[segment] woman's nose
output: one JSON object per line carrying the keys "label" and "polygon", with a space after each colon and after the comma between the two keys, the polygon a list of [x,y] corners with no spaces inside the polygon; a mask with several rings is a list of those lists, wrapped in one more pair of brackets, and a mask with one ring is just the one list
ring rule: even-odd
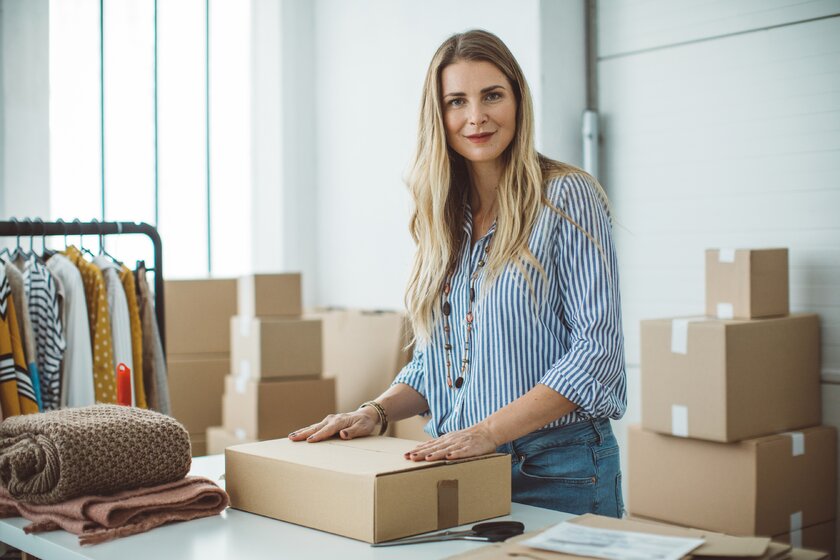
{"label": "woman's nose", "polygon": [[483,124],[487,122],[488,118],[486,113],[479,109],[474,109],[469,115],[469,121],[471,125],[477,126]]}

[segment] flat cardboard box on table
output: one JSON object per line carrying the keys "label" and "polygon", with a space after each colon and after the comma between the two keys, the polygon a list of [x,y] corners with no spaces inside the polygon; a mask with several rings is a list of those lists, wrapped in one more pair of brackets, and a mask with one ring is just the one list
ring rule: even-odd
{"label": "flat cardboard box on table", "polygon": [[705,271],[706,275],[706,315],[725,319],[734,318],[746,319],[788,315],[789,309],[788,249],[711,249],[706,251]]}
{"label": "flat cardboard box on table", "polygon": [[448,462],[411,462],[403,457],[404,452],[414,447],[417,442],[385,437],[368,437],[350,440],[332,439],[317,443],[293,442],[286,438],[230,447],[226,451],[226,488],[234,508],[372,543],[418,534],[508,514],[511,503],[510,456],[497,454],[468,460]]}
{"label": "flat cardboard box on table", "polygon": [[278,273],[276,274],[253,274],[240,277],[237,281],[237,314],[246,317],[299,317],[302,312],[302,301],[301,278],[300,273]]}
{"label": "flat cardboard box on table", "polygon": [[778,318],[745,321],[702,318],[645,320],[641,322],[641,361],[642,425],[647,429],[679,436],[718,441],[738,441],[753,437],[816,425],[821,423],[820,368],[820,331],[818,317],[811,313]]}
{"label": "flat cardboard box on table", "polygon": [[833,427],[818,426],[791,433],[774,435],[729,444],[668,436],[630,426],[628,430],[628,476],[629,484],[628,509],[634,515],[686,526],[744,536],[753,535],[771,536],[784,534],[797,527],[807,527],[836,519],[837,467],[836,463],[837,433]]}
{"label": "flat cardboard box on table", "polygon": [[167,357],[179,354],[230,353],[230,318],[236,314],[237,299],[235,279],[201,279],[199,280],[165,280],[166,313],[165,317]]}
{"label": "flat cardboard box on table", "polygon": [[330,379],[262,380],[257,381],[228,376],[225,383],[225,394],[223,398],[223,424],[225,429],[244,439],[260,440],[283,437],[295,430],[323,420],[325,416],[335,413],[335,381]]}
{"label": "flat cardboard box on table", "polygon": [[411,357],[411,350],[406,348],[411,339],[409,322],[403,312],[370,310],[326,308],[307,311],[306,317],[321,319],[323,352],[323,374],[336,380],[337,408],[342,412],[354,410],[362,403],[376,398],[389,387],[394,378]]}
{"label": "flat cardboard box on table", "polygon": [[204,434],[208,427],[219,425],[222,420],[222,398],[224,391],[224,378],[230,371],[230,362],[229,353],[215,354],[208,354],[168,356],[167,366],[169,391],[171,404],[171,416],[180,421],[191,434]]}
{"label": "flat cardboard box on table", "polygon": [[254,379],[311,376],[319,376],[322,372],[322,337],[320,320],[315,319],[284,319],[236,316],[231,319],[231,368],[234,375]]}

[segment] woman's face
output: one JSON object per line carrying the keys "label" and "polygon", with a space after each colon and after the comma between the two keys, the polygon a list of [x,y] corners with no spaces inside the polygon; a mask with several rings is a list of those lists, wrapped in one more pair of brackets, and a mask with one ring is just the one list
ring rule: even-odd
{"label": "woman's face", "polygon": [[512,86],[504,74],[494,64],[484,61],[469,61],[461,60],[443,68],[441,79],[444,124],[448,145],[467,160],[474,163],[496,161],[510,144],[515,134],[517,105]]}

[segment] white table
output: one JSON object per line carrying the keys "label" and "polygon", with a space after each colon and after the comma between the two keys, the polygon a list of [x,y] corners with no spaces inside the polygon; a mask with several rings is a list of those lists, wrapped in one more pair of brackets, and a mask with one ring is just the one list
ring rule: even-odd
{"label": "white table", "polygon": [[[22,528],[30,522],[22,518],[0,519],[0,541],[46,560],[116,559],[121,560],[204,560],[233,558],[262,559],[317,559],[368,560],[397,558],[424,560],[444,557],[478,547],[481,543],[457,541],[375,548],[363,542],[229,508],[218,516],[162,526],[148,532],[82,548],[75,535],[62,531],[26,535]],[[498,520],[521,520],[528,532],[573,517],[569,514],[513,503],[511,515]],[[194,458],[191,474],[204,476],[218,481],[224,471],[224,455]]]}

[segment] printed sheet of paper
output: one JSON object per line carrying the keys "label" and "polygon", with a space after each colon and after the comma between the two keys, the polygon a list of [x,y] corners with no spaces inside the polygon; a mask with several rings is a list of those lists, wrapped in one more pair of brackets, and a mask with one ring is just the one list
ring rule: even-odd
{"label": "printed sheet of paper", "polygon": [[572,523],[563,522],[530,539],[519,543],[534,548],[611,560],[678,560],[704,543],[703,539],[670,537],[650,534],[594,528]]}

